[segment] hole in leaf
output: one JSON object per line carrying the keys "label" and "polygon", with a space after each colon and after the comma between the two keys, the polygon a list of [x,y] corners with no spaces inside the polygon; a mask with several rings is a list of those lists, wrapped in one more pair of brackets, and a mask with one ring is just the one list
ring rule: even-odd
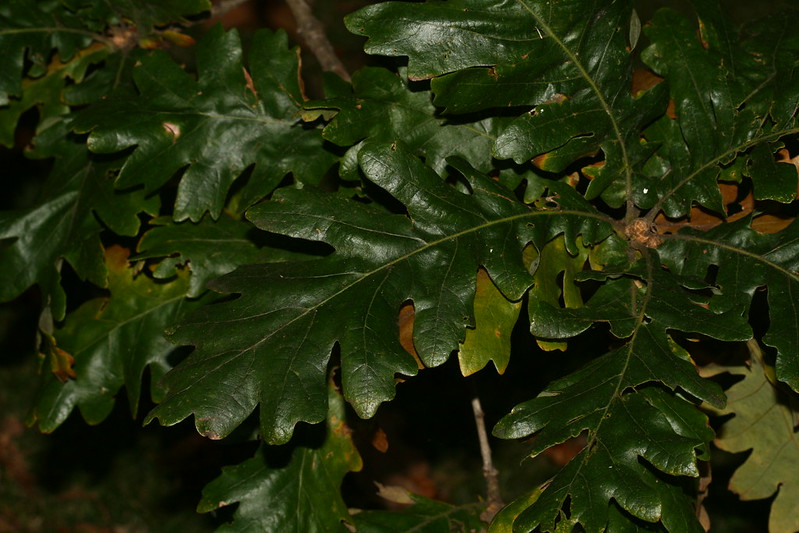
{"label": "hole in leaf", "polygon": [[[159,214],[163,216],[172,216],[177,196],[178,186],[182,178],[182,177],[189,165],[185,165],[174,172],[167,182],[158,189],[158,194],[161,200],[161,209]],[[124,152],[120,152],[122,155]]]}
{"label": "hole in leaf", "polygon": [[683,350],[690,356],[697,366],[701,367],[711,363],[723,365],[744,365],[749,358],[750,354],[745,343],[720,341],[700,334],[682,332],[674,330],[669,330],[669,335],[676,345]]}
{"label": "hole in leaf", "polygon": [[341,351],[339,342],[336,342],[332,347],[330,359],[328,361],[328,374],[334,385],[340,392],[342,389],[342,382],[341,359]]}
{"label": "hole in leaf", "polygon": [[173,368],[187,358],[194,350],[194,346],[178,346],[169,352],[166,358],[166,362]]}
{"label": "hole in leaf", "polygon": [[707,284],[716,286],[716,281],[719,270],[718,265],[712,264],[708,267],[704,280]]}
{"label": "hole in leaf", "polygon": [[562,508],[561,508],[563,515],[567,520],[571,518],[571,513],[570,509],[571,501],[571,497],[569,494],[564,500],[564,502]]}

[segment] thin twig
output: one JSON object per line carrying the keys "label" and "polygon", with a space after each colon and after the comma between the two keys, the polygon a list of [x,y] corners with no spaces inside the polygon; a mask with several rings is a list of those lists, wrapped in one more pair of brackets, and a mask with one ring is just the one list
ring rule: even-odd
{"label": "thin twig", "polygon": [[351,79],[347,70],[336,54],[326,35],[323,27],[319,20],[314,16],[306,0],[286,0],[297,23],[298,34],[302,37],[308,47],[318,60],[323,70],[334,72],[347,81]]}
{"label": "thin twig", "polygon": [[481,519],[489,522],[503,506],[499,489],[498,472],[492,463],[491,450],[485,424],[484,415],[479,398],[475,396],[472,400],[472,407],[477,429],[483,463],[483,473],[487,483],[487,504],[486,511],[481,515]]}

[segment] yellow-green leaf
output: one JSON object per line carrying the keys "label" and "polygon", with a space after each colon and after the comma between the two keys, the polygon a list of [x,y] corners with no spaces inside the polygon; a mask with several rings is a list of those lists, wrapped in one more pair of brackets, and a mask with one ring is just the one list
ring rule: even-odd
{"label": "yellow-green leaf", "polygon": [[735,384],[727,391],[728,403],[726,409],[717,412],[722,415],[735,414],[733,418],[724,424],[716,441],[718,447],[729,452],[738,453],[751,450],[749,457],[737,470],[730,481],[730,487],[743,501],[768,498],[777,493],[772,505],[769,521],[769,533],[792,533],[799,530],[799,515],[796,511],[799,493],[799,437],[795,430],[795,425],[799,396],[786,388],[776,386],[768,377],[768,373],[774,371],[763,360],[763,353],[753,340],[749,344],[752,355],[750,364],[726,369],[736,375],[743,376],[743,380]]}
{"label": "yellow-green leaf", "polygon": [[465,338],[458,353],[460,368],[463,375],[468,376],[479,371],[491,360],[500,374],[504,372],[509,362],[511,350],[511,334],[521,309],[521,301],[514,302],[507,300],[493,283],[485,270],[481,268],[478,271],[474,305],[475,329],[467,329]]}

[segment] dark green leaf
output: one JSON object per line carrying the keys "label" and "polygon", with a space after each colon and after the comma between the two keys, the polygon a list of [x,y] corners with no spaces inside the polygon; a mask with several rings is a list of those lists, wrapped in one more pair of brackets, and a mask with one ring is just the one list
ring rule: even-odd
{"label": "dark green leaf", "polygon": [[84,107],[106,98],[113,93],[117,97],[123,95],[135,95],[136,91],[132,77],[135,66],[139,64],[140,59],[146,56],[147,52],[139,49],[134,49],[125,54],[112,54],[107,57],[101,68],[90,70],[80,83],[67,85],[62,92],[61,101],[72,107]]}
{"label": "dark green leaf", "polygon": [[[588,249],[581,246],[575,254],[567,252],[563,238],[558,238],[546,244],[540,252],[531,252],[536,256],[533,261],[535,282],[529,293],[528,313],[531,319],[531,331],[536,332],[539,327],[536,308],[546,303],[551,307],[559,307],[561,299],[566,308],[572,309],[582,307],[583,303],[579,288],[575,282],[575,275],[582,271],[587,261]],[[555,342],[539,339],[538,343],[543,348],[549,350],[565,348],[565,343]],[[565,336],[558,334],[545,335],[538,331],[539,337],[549,337],[553,339],[559,339]],[[559,323],[559,320],[551,323]]]}
{"label": "dark green leaf", "polygon": [[[0,7],[0,49],[4,52],[0,58],[0,106],[16,105],[12,97],[30,100],[29,88],[23,86],[22,79],[36,80],[41,77],[50,78],[64,66],[78,59],[82,62],[90,55],[104,54],[134,45],[138,40],[148,37],[156,26],[182,22],[187,15],[196,15],[211,8],[210,0],[118,0],[114,2],[87,2],[80,0],[67,0],[44,2],[32,0],[6,0]],[[60,99],[56,97],[46,99],[50,106]],[[51,57],[54,50],[58,57]]]}
{"label": "dark green leaf", "polygon": [[[147,37],[153,31],[154,27],[185,22],[187,16],[200,14],[211,9],[211,0],[115,0],[108,5],[120,19],[129,19],[132,23],[140,37]],[[68,2],[79,5],[84,2],[80,0],[68,0]]]}
{"label": "dark green leaf", "polygon": [[[702,531],[701,525],[686,510],[692,508],[693,502],[674,481],[666,482],[662,474],[655,475],[653,467],[671,476],[698,476],[696,449],[707,451],[707,443],[713,436],[702,414],[689,403],[656,387],[646,387],[624,394],[624,389],[648,371],[648,364],[634,357],[631,349],[612,352],[570,377],[553,383],[536,399],[516,407],[494,430],[502,438],[518,437],[537,432],[532,454],[536,455],[555,443],[588,430],[588,446],[553,478],[537,500],[516,519],[515,528],[531,530],[538,526],[547,531],[554,529],[568,497],[572,523],[580,523],[588,531],[603,531],[609,519],[609,508],[614,501],[630,514],[647,522],[662,522],[667,529],[675,532]],[[561,426],[563,420],[569,420],[568,424]]]}
{"label": "dark green leaf", "polygon": [[[668,160],[665,174],[661,175],[654,193],[660,197],[654,209],[662,209],[667,216],[677,218],[687,215],[693,202],[723,214],[724,208],[716,182],[724,168],[741,156],[748,164],[748,173],[752,178],[756,197],[790,201],[796,195],[796,177],[774,163],[772,142],[797,131],[795,122],[783,111],[778,114],[779,124],[772,124],[765,115],[771,105],[795,112],[796,89],[789,89],[778,96],[786,101],[776,101],[760,93],[766,82],[761,74],[771,72],[770,76],[785,79],[782,60],[789,58],[799,59],[796,47],[771,40],[769,50],[760,49],[756,53],[770,56],[779,50],[784,53],[784,59],[777,62],[769,59],[765,67],[755,54],[743,53],[741,45],[731,41],[730,31],[724,24],[722,16],[706,2],[701,2],[704,16],[699,35],[695,25],[674,11],[660,10],[645,31],[653,43],[643,53],[643,60],[659,74],[668,79],[675,117],[663,117],[645,132],[647,140],[663,144],[656,157]],[[755,68],[759,70],[758,75],[748,75]],[[746,152],[756,146],[750,155]]]}
{"label": "dark green leaf", "polygon": [[358,179],[358,153],[364,140],[389,142],[400,139],[419,156],[424,157],[427,164],[440,174],[444,174],[447,165],[446,158],[452,156],[460,156],[481,172],[489,172],[492,168],[491,148],[498,134],[509,120],[496,117],[476,121],[470,120],[451,120],[437,115],[429,90],[411,86],[405,76],[396,74],[384,69],[368,67],[353,74],[352,94],[305,105],[309,109],[331,108],[340,110],[322,132],[325,138],[341,146],[352,146],[343,157],[340,173],[346,179]]}
{"label": "dark green leaf", "polygon": [[[706,284],[694,278],[681,279],[677,276],[667,274],[658,269],[650,268],[645,271],[636,265],[629,272],[644,281],[637,281],[624,278],[607,282],[598,289],[586,306],[560,309],[543,299],[530,300],[531,332],[538,337],[558,339],[574,336],[584,331],[595,322],[607,320],[615,336],[622,338],[632,335],[645,322],[641,322],[642,315],[653,320],[652,326],[663,330],[672,328],[687,332],[696,332],[726,341],[745,340],[751,338],[751,330],[741,313],[727,310],[707,310],[707,299],[699,292],[693,292],[688,289],[700,290],[708,288]],[[583,273],[582,278],[604,278],[606,274],[593,274]]]}
{"label": "dark green leaf", "polygon": [[43,158],[54,157],[55,164],[39,200],[34,207],[20,211],[0,212],[0,239],[13,239],[0,257],[0,276],[7,281],[0,288],[0,302],[12,299],[34,284],[39,284],[45,296],[45,302],[52,300],[54,319],[62,320],[65,310],[65,299],[60,284],[60,264],[64,258],[73,268],[81,279],[86,279],[101,287],[106,285],[106,273],[102,257],[103,251],[99,237],[102,227],[96,215],[116,234],[134,236],[138,231],[140,222],[137,214],[143,211],[152,214],[156,213],[160,202],[157,197],[146,197],[142,190],[123,192],[114,189],[113,178],[120,162],[113,160],[99,161],[91,157],[84,144],[67,136],[68,126],[61,118],[40,133],[35,140],[37,147],[30,155]]}
{"label": "dark green leaf", "polygon": [[[132,414],[136,416],[144,370],[149,367],[153,383],[170,368],[166,358],[176,348],[163,337],[163,329],[200,302],[189,303],[185,298],[188,282],[186,274],[168,283],[156,282],[142,274],[136,274],[127,261],[128,251],[115,245],[106,251],[105,262],[108,272],[108,296],[90,300],[68,315],[63,325],[56,330],[47,356],[73,358],[72,377],[61,382],[55,374],[46,371],[30,421],[36,421],[43,432],[52,432],[63,422],[75,407],[79,408],[85,420],[91,424],[98,424],[108,416],[115,403],[115,397],[121,387],[125,387]],[[157,401],[162,394],[154,387],[152,396]],[[69,375],[69,367],[58,369]],[[51,366],[58,367],[51,360]]]}
{"label": "dark green leaf", "polygon": [[0,50],[4,50],[0,57],[0,106],[10,105],[10,97],[19,97],[23,95],[21,83],[24,76],[36,78],[45,73],[53,51],[57,51],[61,63],[68,63],[78,51],[87,47],[95,39],[102,38],[101,34],[106,20],[97,20],[90,16],[83,10],[72,10],[59,2],[37,2],[33,0],[9,0],[0,5]]}
{"label": "dark green leaf", "polygon": [[253,231],[252,226],[244,221],[233,219],[223,212],[215,222],[206,217],[198,223],[187,222],[175,223],[168,217],[160,217],[150,221],[150,225],[155,226],[144,234],[137,247],[138,253],[134,259],[163,258],[154,272],[155,277],[168,278],[175,275],[175,268],[182,265],[188,266],[192,274],[188,293],[189,297],[196,297],[205,290],[207,282],[231,271],[239,265],[265,262],[268,256],[260,251],[248,234]]}
{"label": "dark green leaf", "polygon": [[320,132],[300,121],[300,108],[304,99],[298,82],[299,68],[297,52],[287,49],[285,32],[258,31],[253,38],[248,71],[244,67],[239,39],[235,31],[224,33],[218,26],[199,43],[197,53],[198,77],[196,81],[161,51],[142,59],[133,76],[140,96],[128,98],[110,98],[96,104],[80,114],[75,122],[75,129],[82,132],[91,131],[88,141],[90,149],[99,153],[112,153],[136,146],[122,168],[116,184],[120,189],[142,184],[149,193],[160,188],[176,173],[185,168],[178,187],[174,218],[179,222],[188,218],[197,222],[206,210],[215,218],[219,216],[232,183],[246,168],[255,165],[241,194],[241,206],[247,207],[270,192],[289,171],[298,181],[316,183],[335,158],[323,150]]}
{"label": "dark green leaf", "polygon": [[604,152],[604,167],[596,173],[586,196],[590,199],[599,196],[614,208],[622,205],[639,186],[635,172],[650,154],[640,145],[638,129],[658,116],[665,107],[665,89],[659,86],[634,98],[631,93],[631,62],[624,31],[632,15],[631,2],[621,0],[610,2],[597,0],[578,2],[531,0],[516,3],[461,0],[456,2],[416,4],[393,2],[366,7],[346,20],[351,31],[369,36],[366,52],[408,56],[410,79],[438,76],[431,83],[436,105],[445,107],[448,113],[462,113],[494,107],[524,106],[528,109],[497,137],[493,150],[496,157],[521,163],[540,155],[536,163],[545,171],[560,172],[579,158]]}
{"label": "dark green leaf", "polygon": [[345,21],[349,31],[370,37],[364,48],[367,53],[391,56],[409,55],[408,76],[415,81],[474,66],[493,65],[511,58],[520,58],[530,50],[531,43],[541,39],[540,30],[524,4],[496,0],[477,2],[473,0],[457,0],[444,3],[435,2],[418,5],[402,2],[387,2],[368,6],[346,17]]}
{"label": "dark green leaf", "polygon": [[52,61],[46,74],[36,79],[26,80],[23,84],[20,98],[11,99],[6,107],[0,108],[0,143],[12,148],[15,142],[15,132],[20,116],[29,109],[38,105],[40,122],[69,112],[69,108],[61,101],[62,94],[69,81],[80,83],[91,65],[103,60],[108,54],[108,49],[101,46],[82,50],[67,62]]}
{"label": "dark green leaf", "polygon": [[[545,530],[554,526],[568,497],[572,522],[581,524],[589,531],[603,531],[609,519],[608,510],[614,499],[629,514],[648,522],[660,522],[671,531],[688,531],[700,529],[698,522],[675,523],[680,509],[690,506],[690,499],[673,483],[664,483],[638,460],[643,457],[651,467],[671,476],[698,476],[695,449],[706,450],[706,444],[713,436],[693,406],[674,394],[681,391],[720,407],[725,399],[718,386],[699,377],[686,352],[667,336],[667,328],[702,333],[726,340],[744,340],[752,336],[749,327],[738,313],[707,309],[707,299],[695,291],[707,286],[701,281],[669,275],[654,267],[639,271],[637,264],[628,272],[636,277],[617,277],[604,273],[586,273],[583,277],[606,281],[583,307],[561,309],[545,301],[531,299],[531,330],[535,335],[550,338],[570,338],[597,321],[607,320],[614,335],[629,338],[627,344],[602,356],[575,373],[554,382],[535,399],[519,405],[496,426],[495,435],[504,438],[520,438],[535,434],[532,455],[587,431],[588,446],[554,478],[538,500],[518,518],[523,528],[531,529],[540,524]],[[588,486],[580,480],[585,478],[608,481]],[[653,384],[665,384],[672,392],[666,392]]]}
{"label": "dark green leaf", "polygon": [[467,174],[474,194],[464,194],[451,187],[399,145],[368,144],[360,152],[361,165],[367,177],[406,205],[409,215],[385,215],[385,211],[309,190],[280,190],[273,200],[251,208],[247,215],[259,228],[299,238],[327,242],[337,250],[327,258],[298,263],[246,266],[212,284],[217,290],[242,294],[238,299],[209,308],[181,325],[173,337],[179,342],[195,344],[198,350],[165,379],[171,395],[149,415],[170,425],[194,413],[200,432],[224,437],[259,404],[263,434],[268,442],[287,442],[297,421],[318,422],[326,413],[324,389],[330,351],[337,342],[340,346],[344,396],[362,417],[372,416],[380,403],[394,397],[394,374],[415,375],[418,365],[399,343],[396,323],[401,304],[409,300],[415,305],[414,345],[426,366],[441,365],[464,338],[466,325],[471,325],[477,267],[482,265],[505,296],[516,301],[532,281],[520,257],[528,239],[540,244],[563,232],[570,242],[581,231],[586,243],[601,241],[611,230],[569,187],[552,184],[556,205],[537,210],[521,205],[500,184],[478,174]]}
{"label": "dark green leaf", "polygon": [[725,224],[705,233],[687,229],[666,240],[657,251],[673,273],[704,278],[713,269],[718,268],[713,281],[719,292],[709,301],[709,309],[714,312],[746,317],[755,291],[762,287],[768,287],[769,323],[768,330],[762,342],[777,349],[776,375],[795,390],[799,390],[799,311],[792,296],[799,288],[799,225],[795,222],[780,233],[761,235],[750,228],[750,220],[746,218],[731,224]]}
{"label": "dark green leaf", "polygon": [[[361,459],[350,437],[351,430],[345,424],[345,404],[339,393],[332,385],[327,388],[330,410],[327,417],[325,438],[320,445],[290,444],[280,448],[261,446],[254,457],[239,465],[223,468],[223,474],[205,487],[198,511],[205,512],[238,502],[233,522],[223,526],[216,531],[225,532],[254,531],[263,532],[346,532],[343,522],[352,522],[345,503],[340,495],[340,486],[345,475],[350,471],[361,470]],[[280,457],[288,452],[289,458]]]}

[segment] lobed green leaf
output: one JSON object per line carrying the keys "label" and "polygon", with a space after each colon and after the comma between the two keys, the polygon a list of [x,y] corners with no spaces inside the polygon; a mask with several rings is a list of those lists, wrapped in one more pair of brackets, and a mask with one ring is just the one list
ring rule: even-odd
{"label": "lobed green leaf", "polygon": [[768,287],[769,325],[762,342],[777,349],[777,377],[795,390],[799,390],[799,313],[791,295],[799,289],[799,225],[795,222],[781,232],[774,234],[760,234],[752,230],[749,216],[736,222],[722,225],[704,233],[689,229],[683,230],[664,242],[658,251],[665,264],[676,274],[704,277],[717,267],[713,282],[719,292],[709,301],[709,309],[715,312],[747,317],[755,291],[762,287]]}
{"label": "lobed green leaf", "polygon": [[106,271],[103,261],[103,249],[99,235],[103,228],[97,217],[118,235],[135,236],[141,223],[137,215],[141,212],[154,214],[159,206],[159,198],[145,195],[143,190],[124,192],[114,189],[113,178],[120,161],[112,159],[103,161],[92,158],[85,145],[67,136],[69,126],[66,118],[51,121],[36,137],[36,149],[29,154],[39,158],[54,157],[55,165],[35,205],[24,210],[0,212],[0,239],[9,239],[10,243],[0,256],[0,275],[8,281],[0,287],[0,301],[11,300],[33,285],[38,284],[43,292],[45,304],[52,305],[53,317],[58,321],[64,317],[66,306],[65,295],[60,285],[61,261],[66,260],[81,279],[88,280],[100,287],[106,286]]}
{"label": "lobed green leaf", "polygon": [[223,532],[255,531],[276,533],[288,531],[327,532],[348,531],[344,524],[354,522],[338,490],[344,477],[349,471],[361,470],[361,459],[351,439],[351,430],[346,426],[344,402],[332,384],[327,388],[330,408],[324,428],[325,433],[320,444],[298,443],[286,449],[262,445],[253,457],[238,465],[223,468],[222,474],[204,488],[202,498],[197,508],[199,512],[207,512],[235,503],[239,503],[232,520],[217,530]]}
{"label": "lobed green leaf", "polygon": [[556,205],[536,211],[516,201],[503,186],[463,166],[473,194],[456,191],[399,144],[366,144],[359,154],[365,176],[407,206],[407,215],[386,215],[383,210],[308,189],[279,191],[272,200],[249,209],[248,216],[260,229],[330,244],[336,251],[326,258],[296,263],[245,266],[213,283],[216,290],[241,294],[238,298],[206,309],[180,325],[172,337],[178,342],[197,345],[197,350],[165,379],[171,393],[149,416],[171,425],[194,413],[200,432],[223,437],[248,416],[259,402],[263,437],[269,442],[287,442],[297,421],[318,422],[326,413],[324,386],[332,347],[340,345],[343,393],[361,417],[372,416],[380,403],[394,397],[394,374],[415,375],[417,362],[400,346],[396,324],[400,306],[410,300],[415,308],[414,344],[425,366],[441,365],[465,338],[465,327],[473,324],[472,307],[478,266],[482,266],[507,299],[519,300],[532,280],[523,265],[522,252],[527,242],[542,243],[563,232],[571,239],[580,232],[587,243],[603,240],[612,230],[569,187],[554,185]]}
{"label": "lobed green leaf", "polygon": [[451,117],[440,116],[431,99],[431,92],[408,81],[404,68],[397,74],[383,68],[367,67],[353,74],[351,94],[336,95],[323,101],[304,104],[306,109],[334,109],[338,111],[322,132],[324,138],[340,146],[350,147],[342,158],[339,172],[344,179],[360,179],[358,172],[358,153],[366,140],[388,142],[400,139],[439,174],[446,174],[448,157],[459,156],[481,172],[488,173],[493,167],[491,148],[497,136],[509,122],[508,118],[492,117],[476,120],[455,120]]}
{"label": "lobed green leaf", "polygon": [[287,49],[285,32],[259,31],[253,38],[248,71],[244,66],[239,38],[235,31],[226,33],[218,26],[199,42],[197,53],[198,77],[196,81],[162,51],[143,58],[133,75],[140,95],[109,98],[95,104],[80,114],[73,125],[77,132],[89,132],[88,147],[96,153],[113,153],[135,147],[123,165],[116,183],[119,189],[142,185],[148,193],[159,189],[176,173],[182,172],[175,202],[174,218],[177,222],[188,219],[197,222],[207,210],[216,219],[220,214],[233,181],[249,167],[254,166],[240,194],[243,209],[267,195],[288,172],[301,182],[316,183],[335,159],[322,148],[322,139],[319,131],[300,122],[300,109],[304,99],[299,86],[299,62],[295,51]]}
{"label": "lobed green leaf", "polygon": [[755,341],[749,341],[751,357],[746,366],[714,365],[713,372],[727,371],[743,378],[728,390],[728,403],[725,409],[714,410],[717,415],[735,415],[724,423],[715,442],[718,447],[732,453],[750,452],[745,461],[736,470],[730,481],[730,489],[745,501],[769,498],[775,494],[769,518],[769,532],[789,531],[799,529],[799,518],[793,510],[794,503],[798,497],[795,473],[799,458],[799,444],[796,431],[797,407],[797,395],[774,382],[774,369],[765,362],[764,355]]}
{"label": "lobed green leaf", "polygon": [[[45,372],[35,405],[29,416],[29,423],[37,422],[43,432],[52,432],[64,421],[75,407],[79,408],[85,420],[91,424],[98,424],[109,415],[115,403],[115,396],[124,385],[133,416],[137,413],[144,370],[149,367],[153,385],[171,367],[166,358],[176,350],[163,336],[163,330],[190,309],[198,306],[203,301],[190,301],[185,298],[188,285],[187,275],[181,276],[168,283],[159,283],[144,275],[137,275],[127,261],[128,250],[114,245],[105,252],[109,296],[92,299],[67,315],[64,323],[55,330],[51,341],[44,344],[54,372]],[[153,386],[152,399],[159,400],[162,392]]]}
{"label": "lobed green leaf", "polygon": [[144,234],[138,244],[135,259],[161,258],[153,273],[155,277],[165,279],[171,278],[183,267],[188,267],[191,272],[190,285],[187,296],[195,298],[205,291],[208,282],[232,271],[240,265],[264,262],[269,256],[260,249],[249,235],[252,231],[252,226],[244,221],[234,219],[224,213],[215,221],[204,218],[198,224],[187,221],[176,223],[169,217],[158,217],[149,221],[149,225],[153,227]]}

